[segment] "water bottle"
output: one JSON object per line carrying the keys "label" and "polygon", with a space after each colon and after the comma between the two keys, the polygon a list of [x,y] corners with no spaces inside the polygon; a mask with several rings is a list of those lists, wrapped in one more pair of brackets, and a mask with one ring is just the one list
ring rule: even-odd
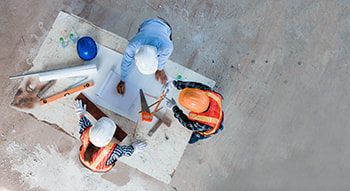
{"label": "water bottle", "polygon": [[60,37],[59,42],[60,40],[60,44],[61,44],[63,48],[67,47],[68,43],[63,37]]}
{"label": "water bottle", "polygon": [[73,45],[74,44],[77,42],[77,37],[72,33],[70,33],[69,38]]}

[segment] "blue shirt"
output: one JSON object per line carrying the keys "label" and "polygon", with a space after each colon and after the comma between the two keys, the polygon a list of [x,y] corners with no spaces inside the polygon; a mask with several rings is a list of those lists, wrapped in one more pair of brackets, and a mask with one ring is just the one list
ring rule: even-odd
{"label": "blue shirt", "polygon": [[158,59],[158,70],[162,70],[173,50],[173,45],[169,37],[170,37],[171,31],[170,27],[166,24],[158,20],[154,19],[149,19],[142,23],[139,28],[139,32],[131,39],[125,50],[121,64],[121,81],[125,82],[136,51],[139,47],[145,45],[149,45],[155,47],[157,51]]}

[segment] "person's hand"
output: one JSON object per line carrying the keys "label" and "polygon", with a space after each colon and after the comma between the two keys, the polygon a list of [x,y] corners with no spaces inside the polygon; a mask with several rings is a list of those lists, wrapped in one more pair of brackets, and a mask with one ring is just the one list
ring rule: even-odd
{"label": "person's hand", "polygon": [[132,146],[134,149],[134,154],[139,152],[144,151],[147,145],[146,142],[141,141],[137,141],[133,143]]}
{"label": "person's hand", "polygon": [[162,70],[157,70],[155,73],[155,77],[158,82],[160,78],[160,80],[162,85],[164,85],[167,81],[168,79],[166,74],[164,70],[164,69]]}
{"label": "person's hand", "polygon": [[162,94],[166,95],[170,90],[171,89],[174,87],[173,81],[169,81],[164,85],[162,86],[161,91]]}
{"label": "person's hand", "polygon": [[75,111],[78,117],[80,118],[84,115],[86,114],[86,104],[83,105],[82,102],[83,101],[79,99],[75,101],[74,104]]}
{"label": "person's hand", "polygon": [[176,100],[175,102],[174,98],[170,99],[166,97],[165,96],[166,101],[166,105],[171,111],[175,105],[176,107]]}
{"label": "person's hand", "polygon": [[117,92],[120,94],[124,95],[125,91],[125,82],[124,82],[120,80],[120,81],[117,86],[116,89],[117,87]]}

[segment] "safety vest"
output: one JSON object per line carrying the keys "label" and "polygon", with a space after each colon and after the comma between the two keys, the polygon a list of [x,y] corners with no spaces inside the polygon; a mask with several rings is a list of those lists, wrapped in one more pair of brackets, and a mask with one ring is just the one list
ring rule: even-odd
{"label": "safety vest", "polygon": [[114,165],[114,163],[108,166],[106,166],[106,164],[107,160],[108,160],[117,144],[116,142],[111,141],[104,147],[102,147],[93,155],[91,163],[84,160],[84,154],[87,147],[90,141],[89,140],[89,134],[91,127],[88,127],[82,134],[80,138],[82,142],[82,145],[80,149],[80,160],[82,164],[91,170],[95,172],[106,172],[110,170]]}
{"label": "safety vest", "polygon": [[218,129],[219,128],[222,121],[222,115],[223,117],[222,110],[222,96],[219,94],[209,90],[204,90],[204,92],[208,95],[209,99],[209,103],[210,105],[207,111],[202,113],[190,112],[189,114],[189,118],[190,120],[194,120],[212,127],[213,128],[207,131],[203,132],[196,131],[198,133],[204,136],[208,136],[214,134]]}

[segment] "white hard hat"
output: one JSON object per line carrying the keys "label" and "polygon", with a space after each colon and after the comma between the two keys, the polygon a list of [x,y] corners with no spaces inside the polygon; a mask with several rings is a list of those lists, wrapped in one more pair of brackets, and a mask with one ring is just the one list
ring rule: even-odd
{"label": "white hard hat", "polygon": [[92,144],[98,147],[103,147],[105,146],[111,141],[115,131],[117,127],[116,126],[114,122],[114,121],[109,118],[105,117],[103,117],[99,119],[91,128],[89,137]]}
{"label": "white hard hat", "polygon": [[136,50],[135,57],[135,62],[140,72],[146,75],[152,74],[156,72],[158,65],[158,60],[156,52],[156,48],[152,46],[146,45],[144,45],[142,46]]}

